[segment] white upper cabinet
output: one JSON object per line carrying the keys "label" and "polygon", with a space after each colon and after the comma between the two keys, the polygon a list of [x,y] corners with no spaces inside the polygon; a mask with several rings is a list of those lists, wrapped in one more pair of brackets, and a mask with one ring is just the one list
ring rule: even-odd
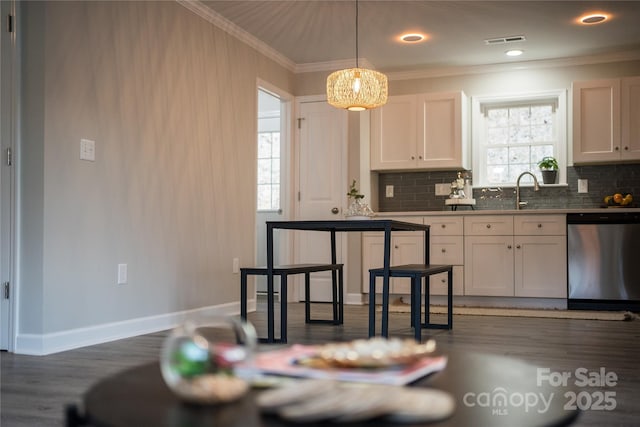
{"label": "white upper cabinet", "polygon": [[466,97],[463,92],[449,92],[396,96],[392,96],[384,106],[372,111],[371,170],[404,170],[469,169],[467,111]]}
{"label": "white upper cabinet", "polygon": [[625,161],[640,160],[640,119],[640,77],[617,79],[606,79],[573,83],[573,159],[575,164],[602,163],[608,163]]}
{"label": "white upper cabinet", "polygon": [[621,157],[624,160],[640,160],[640,77],[635,77],[631,78],[626,78],[622,79],[621,95],[622,107],[622,131],[621,136],[622,140]]}

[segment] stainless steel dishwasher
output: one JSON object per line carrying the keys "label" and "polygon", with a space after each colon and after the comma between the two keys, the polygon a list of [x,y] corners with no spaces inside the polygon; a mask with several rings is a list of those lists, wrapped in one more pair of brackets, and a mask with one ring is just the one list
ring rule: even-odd
{"label": "stainless steel dishwasher", "polygon": [[601,213],[571,214],[567,215],[568,303],[568,309],[640,310],[640,213],[613,213],[608,210]]}

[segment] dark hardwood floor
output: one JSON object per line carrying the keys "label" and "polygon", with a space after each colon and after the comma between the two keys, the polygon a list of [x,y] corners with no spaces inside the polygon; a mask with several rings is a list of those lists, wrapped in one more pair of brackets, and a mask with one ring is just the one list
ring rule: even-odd
{"label": "dark hardwood floor", "polygon": [[[640,407],[637,403],[640,389],[640,321],[603,321],[475,316],[454,316],[454,329],[450,331],[424,331],[424,337],[431,336],[435,338],[442,353],[454,352],[479,352],[505,355],[523,360],[554,372],[574,372],[578,368],[585,368],[590,372],[597,372],[601,367],[616,374],[618,378],[616,387],[587,387],[580,389],[590,393],[597,391],[615,391],[616,408],[611,411],[583,411],[575,425],[581,426],[640,426]],[[4,427],[61,426],[64,418],[63,411],[65,404],[81,402],[83,393],[98,380],[126,368],[157,359],[166,332],[162,332],[40,357],[1,353],[0,425]],[[346,306],[344,325],[335,326],[319,324],[305,325],[303,304],[289,304],[289,323],[288,334],[290,343],[316,343],[348,340],[367,337],[367,306]],[[392,313],[390,317],[390,336],[412,338],[408,314]],[[258,311],[248,316],[264,336],[264,312],[261,305]],[[314,317],[328,314],[329,306],[322,305],[315,308]]]}

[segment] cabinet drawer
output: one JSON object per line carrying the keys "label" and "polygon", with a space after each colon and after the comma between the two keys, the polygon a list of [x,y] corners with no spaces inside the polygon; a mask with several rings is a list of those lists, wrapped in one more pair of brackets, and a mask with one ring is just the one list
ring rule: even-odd
{"label": "cabinet drawer", "polygon": [[509,215],[484,215],[480,216],[468,216],[464,217],[464,225],[465,235],[485,236],[500,235],[513,235],[513,216]]}
{"label": "cabinet drawer", "polygon": [[449,216],[428,216],[424,218],[424,223],[430,225],[430,232],[431,236],[443,236],[447,235],[454,236],[463,236],[463,218],[460,216],[455,217]]}
{"label": "cabinet drawer", "polygon": [[562,215],[523,215],[514,217],[514,235],[566,235],[566,216]]}
{"label": "cabinet drawer", "polygon": [[430,263],[434,264],[463,265],[463,255],[464,251],[463,238],[462,236],[432,236],[430,240]]}

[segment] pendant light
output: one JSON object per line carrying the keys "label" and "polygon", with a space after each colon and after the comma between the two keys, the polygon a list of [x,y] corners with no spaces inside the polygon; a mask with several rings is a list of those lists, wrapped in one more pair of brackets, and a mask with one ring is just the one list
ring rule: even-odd
{"label": "pendant light", "polygon": [[338,108],[345,108],[351,111],[361,111],[378,107],[384,105],[387,101],[388,85],[386,76],[382,73],[364,68],[360,68],[358,62],[358,0],[356,0],[356,67],[337,71],[329,75],[327,79],[327,99],[328,103]]}

